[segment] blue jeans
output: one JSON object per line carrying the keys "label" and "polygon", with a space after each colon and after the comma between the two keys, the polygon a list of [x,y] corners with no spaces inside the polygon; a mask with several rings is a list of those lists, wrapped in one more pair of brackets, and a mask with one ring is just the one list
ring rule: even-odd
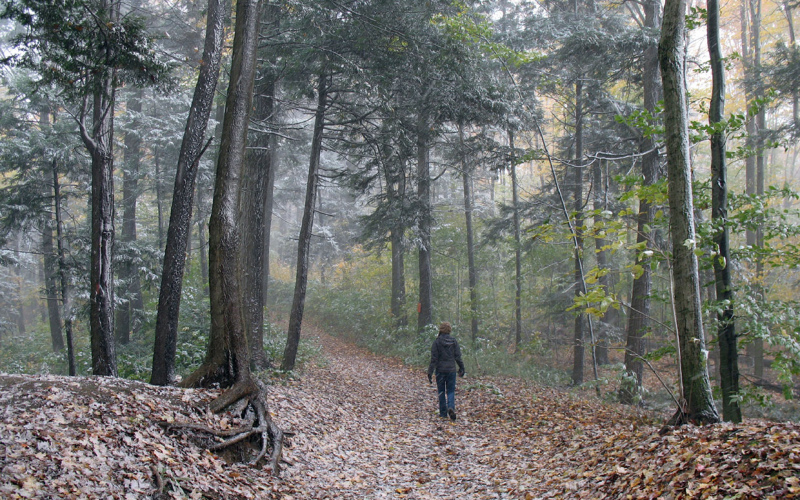
{"label": "blue jeans", "polygon": [[450,408],[455,410],[455,391],[457,374],[456,372],[444,373],[437,372],[436,375],[439,403],[439,415],[442,417],[447,417],[447,410]]}

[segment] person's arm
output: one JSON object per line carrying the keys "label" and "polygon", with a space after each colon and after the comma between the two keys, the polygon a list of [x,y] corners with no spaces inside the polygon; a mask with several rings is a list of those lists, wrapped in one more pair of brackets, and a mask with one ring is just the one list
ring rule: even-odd
{"label": "person's arm", "polygon": [[429,382],[431,382],[431,378],[434,372],[436,365],[438,362],[438,353],[437,342],[433,341],[431,349],[431,358],[427,374],[428,376]]}

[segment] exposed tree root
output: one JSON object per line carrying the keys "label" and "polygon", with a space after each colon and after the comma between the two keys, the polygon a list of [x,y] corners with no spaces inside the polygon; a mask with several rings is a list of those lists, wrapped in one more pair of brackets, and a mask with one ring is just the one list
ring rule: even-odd
{"label": "exposed tree root", "polygon": [[224,430],[212,428],[201,424],[191,423],[175,423],[159,422],[166,430],[175,429],[187,429],[197,431],[224,439],[208,448],[212,451],[220,451],[256,437],[256,441],[259,445],[259,451],[250,463],[255,466],[266,457],[271,446],[272,452],[269,456],[269,465],[274,476],[279,476],[282,457],[283,440],[286,435],[272,420],[268,410],[265,384],[249,378],[234,384],[231,388],[224,392],[210,404],[210,409],[217,414],[241,401],[245,402],[241,413],[248,423],[235,429]]}

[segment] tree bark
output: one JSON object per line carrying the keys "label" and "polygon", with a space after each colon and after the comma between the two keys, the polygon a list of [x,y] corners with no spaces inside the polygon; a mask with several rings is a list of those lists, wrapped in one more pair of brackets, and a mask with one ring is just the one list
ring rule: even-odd
{"label": "tree bark", "polygon": [[[593,198],[594,222],[597,228],[601,227],[605,221],[602,212],[607,208],[606,199],[607,195],[603,181],[603,164],[601,160],[595,159],[592,170],[594,194]],[[598,364],[605,365],[609,363],[608,348],[608,332],[612,326],[608,321],[611,317],[611,312],[616,310],[610,307],[606,314],[597,322],[603,326],[599,330],[595,352]],[[601,270],[606,270],[608,266],[607,261],[607,254],[604,248],[606,241],[600,234],[594,234],[596,262],[597,268]],[[603,289],[606,294],[611,294],[608,274],[601,274],[598,283]]]}
{"label": "tree bark", "polygon": [[[81,134],[84,144],[91,155],[92,175],[91,198],[92,236],[90,282],[90,314],[92,374],[102,376],[117,376],[114,330],[114,304],[113,249],[115,235],[113,170],[114,166],[113,143],[113,122],[115,103],[115,70],[109,68],[95,77],[91,131],[87,130],[81,117]],[[119,4],[108,0],[100,0],[99,12],[112,22],[118,20]],[[112,62],[114,56],[110,47],[101,44],[98,48],[98,56]]]}
{"label": "tree bark", "polygon": [[517,168],[514,150],[515,147],[513,131],[509,130],[508,133],[510,153],[510,169],[512,185],[512,202],[515,250],[515,347],[518,348],[522,341],[522,315],[521,310],[522,276],[521,264],[522,256],[522,246],[520,230],[519,199],[519,189],[517,175]]}
{"label": "tree bark", "polygon": [[[764,154],[765,144],[764,135],[766,131],[766,110],[763,102],[764,96],[764,86],[762,74],[761,25],[762,0],[750,0],[752,24],[751,28],[753,59],[753,68],[752,76],[755,80],[755,99],[760,103],[758,112],[755,117],[755,148],[756,152],[755,167],[755,190],[757,195],[763,196],[765,185],[765,159]],[[763,378],[764,360],[764,345],[762,336],[757,336],[753,343],[754,375],[758,378]],[[756,259],[756,282],[757,292],[762,303],[765,297],[764,284],[764,266],[763,259],[759,255]],[[760,224],[755,233],[755,246],[760,250],[764,245],[764,230]]]}
{"label": "tree bark", "polygon": [[[720,378],[723,400],[723,416],[725,420],[738,423],[743,419],[738,401],[739,387],[738,351],[734,317],[734,299],[730,267],[729,234],[727,223],[727,186],[726,143],[725,130],[716,129],[711,137],[711,149],[712,217],[716,231],[714,238],[718,253],[714,258],[715,285],[717,298],[721,308],[717,315],[720,356]],[[719,36],[719,0],[708,0],[707,40],[712,74],[712,92],[709,116],[709,125],[719,127],[724,121],[725,85],[724,61],[721,51]]]}
{"label": "tree bark", "polygon": [[[639,276],[635,278],[632,285],[630,310],[628,316],[625,357],[625,382],[620,386],[619,397],[622,404],[633,404],[641,388],[643,380],[643,368],[642,357],[645,352],[645,337],[650,329],[651,293],[652,285],[651,258],[648,252],[652,252],[653,246],[650,230],[655,214],[655,208],[649,199],[642,197],[639,201],[639,210],[637,216],[637,244],[645,246],[638,263],[641,267]],[[662,98],[657,43],[652,43],[645,49],[644,58],[643,85],[644,109],[654,115],[658,101]],[[642,138],[640,150],[643,154],[642,161],[643,187],[650,187],[658,181],[660,169],[659,153],[657,143],[653,137],[648,136]],[[645,6],[645,28],[658,29],[661,25],[661,9],[659,0],[649,0]]]}
{"label": "tree bark", "polygon": [[156,323],[156,332],[151,383],[155,385],[167,385],[175,382],[175,360],[180,304],[185,264],[185,253],[191,230],[192,212],[196,179],[200,159],[204,151],[204,140],[220,70],[222,47],[224,39],[224,24],[228,3],[223,0],[209,0],[206,31],[202,61],[179,155],[163,264]]}
{"label": "tree bark", "polygon": [[217,164],[214,196],[209,227],[209,272],[211,303],[211,330],[207,353],[203,364],[181,384],[193,387],[218,384],[222,387],[231,387],[210,404],[211,410],[217,412],[239,400],[250,397],[259,391],[251,375],[247,337],[244,327],[239,268],[240,238],[237,222],[238,202],[252,100],[258,37],[258,25],[260,4],[259,0],[238,0],[236,8],[236,22],[233,46],[233,56],[219,156]]}
{"label": "tree bark", "polygon": [[295,288],[287,335],[287,342],[281,367],[282,370],[294,370],[301,332],[307,283],[310,247],[312,232],[315,206],[319,181],[319,168],[324,130],[324,121],[328,96],[328,75],[324,63],[318,78],[318,100],[313,133],[311,155],[309,166],[304,210],[298,244]]}
{"label": "tree bark", "polygon": [[[392,222],[390,233],[390,239],[392,266],[391,314],[397,327],[404,327],[408,325],[408,318],[406,310],[405,255],[406,246],[405,241],[405,233],[406,227],[401,216]],[[387,188],[387,202],[401,210],[406,196],[406,181],[405,164],[401,162],[396,171],[388,166],[384,167],[384,172]]]}
{"label": "tree bark", "polygon": [[[585,294],[581,261],[583,250],[583,195],[582,191],[583,173],[583,99],[582,95],[583,83],[580,77],[575,84],[575,160],[573,194],[575,217],[575,240],[574,259],[575,297]],[[585,348],[584,343],[584,315],[579,311],[576,315],[574,322],[573,341],[573,359],[572,382],[575,386],[583,383],[584,377]]]}
{"label": "tree bark", "polygon": [[418,117],[417,136],[417,192],[419,207],[419,247],[418,252],[419,282],[418,331],[423,331],[426,326],[433,323],[433,293],[432,289],[431,244],[432,212],[430,188],[430,167],[429,163],[430,141],[430,133],[427,112],[422,111]]}
{"label": "tree bark", "polygon": [[[61,314],[58,297],[57,271],[58,267],[58,260],[54,245],[53,227],[54,223],[52,214],[48,214],[44,219],[42,229],[42,247],[44,270],[44,276],[48,317],[53,351],[57,353],[64,350],[64,340],[61,323]],[[42,128],[49,127],[50,119],[50,110],[46,107],[41,110],[40,121]],[[57,160],[53,160],[53,168],[56,168]]]}
{"label": "tree bark", "polygon": [[54,247],[54,240],[52,222],[52,217],[47,217],[44,221],[42,232],[42,251],[44,258],[44,273],[47,307],[52,349],[56,353],[61,352],[64,348],[64,340],[61,328],[61,317],[58,296],[57,273],[57,259]]}
{"label": "tree bark", "polygon": [[472,172],[471,167],[467,165],[463,148],[464,143],[463,136],[463,126],[459,123],[459,142],[462,149],[461,161],[463,185],[464,207],[467,245],[468,267],[468,275],[470,298],[470,311],[471,339],[474,346],[477,340],[479,327],[478,308],[478,296],[477,287],[478,275],[475,263],[474,235],[473,230],[473,205],[472,182]]}
{"label": "tree bark", "polygon": [[[268,363],[264,349],[264,310],[265,306],[264,285],[265,260],[268,260],[268,248],[265,248],[266,238],[266,202],[271,174],[271,154],[270,147],[272,134],[265,132],[251,132],[253,147],[247,150],[240,200],[240,223],[244,229],[242,233],[242,290],[245,309],[244,317],[251,357],[251,367],[259,369],[267,368]],[[264,128],[272,118],[274,107],[275,77],[269,71],[261,76],[254,97],[253,122]]]}
{"label": "tree bark", "polygon": [[58,263],[58,271],[60,284],[62,307],[62,314],[64,321],[64,331],[66,339],[68,371],[69,375],[74,377],[77,373],[73,337],[73,316],[70,284],[66,260],[66,244],[63,226],[62,201],[57,161],[53,160],[52,166],[53,184],[54,206]]}
{"label": "tree bark", "polygon": [[691,179],[690,149],[685,79],[685,20],[686,0],[666,0],[661,38],[659,45],[659,58],[664,94],[664,119],[667,151],[669,204],[672,247],[672,268],[674,284],[673,296],[678,340],[683,407],[679,409],[681,420],[703,423],[714,423],[720,420],[713,401],[708,374],[700,295],[698,264],[694,251],[696,247]]}

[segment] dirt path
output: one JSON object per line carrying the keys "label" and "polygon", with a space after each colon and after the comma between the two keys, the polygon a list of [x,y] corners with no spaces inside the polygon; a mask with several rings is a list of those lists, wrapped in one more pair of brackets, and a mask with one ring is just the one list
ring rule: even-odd
{"label": "dirt path", "polygon": [[[529,451],[523,443],[510,443],[504,439],[505,429],[490,428],[476,411],[502,411],[503,399],[488,389],[468,390],[470,379],[460,379],[456,399],[459,419],[454,423],[438,418],[435,385],[429,385],[423,371],[410,369],[393,360],[376,356],[328,336],[319,338],[328,365],[310,369],[295,386],[280,390],[272,408],[283,427],[299,429],[284,457],[294,465],[284,470],[283,477],[310,498],[436,498],[532,498],[534,494],[523,492],[526,488],[532,491],[541,478],[530,470]],[[281,422],[281,416],[293,414],[297,419]],[[299,406],[306,415],[295,415]]]}

